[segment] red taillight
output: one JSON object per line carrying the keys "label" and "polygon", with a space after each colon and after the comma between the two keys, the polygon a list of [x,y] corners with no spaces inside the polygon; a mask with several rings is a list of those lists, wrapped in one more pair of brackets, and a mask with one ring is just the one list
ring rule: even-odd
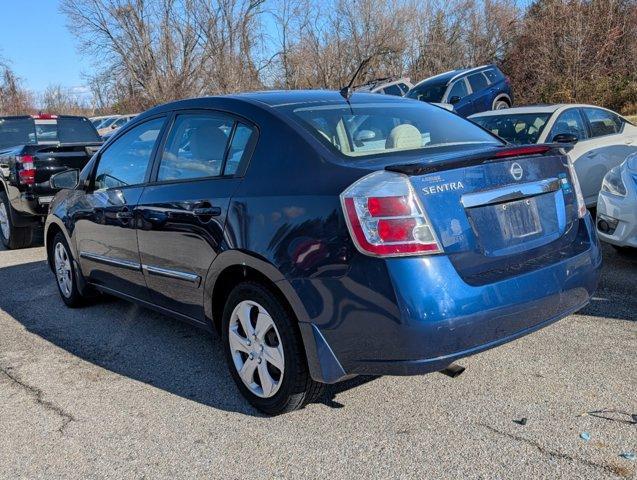
{"label": "red taillight", "polygon": [[33,156],[29,155],[25,155],[16,157],[16,161],[17,171],[19,179],[19,183],[25,185],[33,185],[35,182],[35,175],[34,160]]}
{"label": "red taillight", "polygon": [[395,219],[383,219],[378,221],[378,234],[381,240],[385,242],[398,242],[413,241],[413,230],[416,225],[416,220],[412,218],[399,218]]}
{"label": "red taillight", "polygon": [[379,256],[399,256],[438,253],[442,250],[421,203],[416,195],[408,178],[404,175],[386,171],[380,171],[364,177],[340,195],[349,230],[356,247],[364,254]]}
{"label": "red taillight", "polygon": [[502,158],[518,156],[538,154],[543,154],[549,151],[551,148],[550,146],[540,145],[534,146],[526,146],[510,148],[507,148],[497,152],[493,155],[497,158]]}
{"label": "red taillight", "polygon": [[409,215],[411,212],[411,207],[408,202],[408,198],[404,196],[395,196],[391,197],[372,197],[368,198],[368,209],[370,214],[374,217],[381,217],[394,216]]}

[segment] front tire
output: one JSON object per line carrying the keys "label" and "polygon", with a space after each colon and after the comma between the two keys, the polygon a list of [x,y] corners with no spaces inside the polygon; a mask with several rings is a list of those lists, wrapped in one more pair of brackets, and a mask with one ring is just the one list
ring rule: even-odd
{"label": "front tire", "polygon": [[70,249],[65,237],[62,232],[58,232],[55,236],[51,246],[51,255],[53,259],[54,273],[56,277],[56,281],[60,295],[65,304],[70,308],[74,308],[83,304],[84,298],[79,291],[77,285],[77,279],[73,260]]}
{"label": "front tire", "polygon": [[223,344],[230,373],[243,396],[255,407],[266,414],[275,415],[298,409],[317,398],[321,394],[323,385],[310,377],[302,343],[295,319],[276,296],[259,283],[245,282],[234,288],[228,297],[223,313],[222,330]]}
{"label": "front tire", "polygon": [[33,238],[33,227],[18,227],[14,225],[11,213],[11,205],[5,192],[0,192],[0,239],[5,248],[10,249],[16,249],[27,248],[32,244]]}

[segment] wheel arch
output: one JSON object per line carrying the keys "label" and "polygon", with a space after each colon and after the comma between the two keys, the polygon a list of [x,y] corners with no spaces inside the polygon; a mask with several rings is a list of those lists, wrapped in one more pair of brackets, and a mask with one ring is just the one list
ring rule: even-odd
{"label": "wheel arch", "polygon": [[501,100],[503,100],[507,102],[510,108],[512,105],[512,101],[509,95],[505,93],[501,93],[497,95],[496,96],[492,102],[492,110],[497,102]]}
{"label": "wheel arch", "polygon": [[216,331],[220,333],[221,319],[226,299],[231,290],[238,284],[244,281],[255,281],[263,285],[282,301],[283,305],[296,317],[299,322],[307,321],[308,315],[300,299],[286,278],[274,265],[262,258],[237,250],[230,250],[220,254],[214,261],[207,274],[204,289],[206,318]]}
{"label": "wheel arch", "polygon": [[47,255],[47,262],[52,270],[53,268],[52,259],[50,255],[50,247],[56,234],[60,231],[64,235],[71,251],[75,263],[77,264],[77,253],[62,221],[57,217],[53,215],[50,215],[46,222],[44,232],[44,241],[45,251]]}

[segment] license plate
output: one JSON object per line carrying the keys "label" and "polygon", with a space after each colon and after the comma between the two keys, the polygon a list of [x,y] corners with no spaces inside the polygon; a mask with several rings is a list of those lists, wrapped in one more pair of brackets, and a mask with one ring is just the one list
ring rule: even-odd
{"label": "license plate", "polygon": [[530,198],[507,203],[500,204],[496,206],[496,212],[499,224],[504,238],[507,239],[522,238],[539,233],[542,229],[537,205],[534,198]]}

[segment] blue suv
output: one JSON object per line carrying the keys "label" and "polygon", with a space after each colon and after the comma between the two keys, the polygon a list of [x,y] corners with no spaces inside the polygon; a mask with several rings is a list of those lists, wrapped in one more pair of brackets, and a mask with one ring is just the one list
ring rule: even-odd
{"label": "blue suv", "polygon": [[417,84],[404,97],[434,103],[444,103],[453,105],[453,110],[463,117],[480,112],[512,107],[513,98],[508,78],[494,65],[487,65],[475,68],[454,70],[424,80]]}
{"label": "blue suv", "polygon": [[601,259],[596,233],[582,199],[577,178],[562,145],[511,146],[476,125],[448,111],[422,102],[375,94],[356,93],[346,99],[335,91],[292,91],[190,99],[158,106],[129,122],[104,145],[81,172],[69,169],[50,178],[53,188],[65,188],[54,197],[45,226],[46,249],[62,300],[69,307],[80,306],[98,292],[115,295],[221,334],[227,365],[241,393],[260,410],[274,414],[299,408],[317,396],[322,386],[359,375],[410,375],[444,370],[457,359],[505,343],[552,323],[587,304],[596,287]]}

